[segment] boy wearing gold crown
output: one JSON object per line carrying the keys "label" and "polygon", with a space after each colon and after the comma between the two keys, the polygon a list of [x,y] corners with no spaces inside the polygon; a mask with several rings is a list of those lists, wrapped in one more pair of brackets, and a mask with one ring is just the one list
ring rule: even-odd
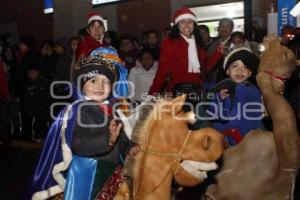
{"label": "boy wearing gold crown", "polygon": [[[121,161],[122,153],[126,153],[129,146],[129,141],[126,136],[120,133],[122,125],[113,119],[110,101],[114,96],[125,96],[127,91],[125,81],[127,73],[115,51],[108,48],[98,48],[92,52],[89,57],[81,62],[77,82],[80,98],[62,112],[50,128],[43,151],[37,164],[32,183],[24,199],[47,199],[63,192],[64,199],[72,200],[105,199],[112,199],[116,192],[118,184],[123,181]],[[122,81],[116,88],[113,85],[115,81]]]}

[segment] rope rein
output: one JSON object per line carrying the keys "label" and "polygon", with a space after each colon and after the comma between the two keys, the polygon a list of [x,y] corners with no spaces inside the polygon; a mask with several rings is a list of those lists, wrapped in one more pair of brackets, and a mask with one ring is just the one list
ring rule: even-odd
{"label": "rope rein", "polygon": [[[162,185],[169,175],[173,172],[173,173],[175,176],[178,172],[180,164],[181,158],[182,153],[186,146],[188,140],[190,136],[192,131],[190,130],[189,130],[180,149],[178,153],[166,153],[153,150],[149,149],[141,150],[141,152],[147,153],[158,156],[168,158],[174,158],[174,160],[165,176],[162,179],[155,187],[148,192],[144,192],[146,193],[139,195],[141,196],[136,196],[137,192],[137,185],[138,187],[139,183],[136,183],[136,190],[134,191],[133,192],[133,199],[136,200],[149,195],[154,192]],[[149,137],[147,137],[146,144],[148,144],[148,141]]]}

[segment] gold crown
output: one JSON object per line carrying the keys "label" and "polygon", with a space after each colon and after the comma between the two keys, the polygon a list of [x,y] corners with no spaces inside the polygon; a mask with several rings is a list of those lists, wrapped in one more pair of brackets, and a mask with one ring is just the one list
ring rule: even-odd
{"label": "gold crown", "polygon": [[112,54],[107,54],[109,55],[104,54],[95,54],[97,55],[87,57],[85,58],[81,58],[80,61],[80,68],[90,65],[99,65],[107,67],[109,69],[116,75],[116,68],[113,63],[114,62],[116,62],[116,58],[114,58],[111,56],[110,55],[112,55],[116,57],[120,60],[118,57]]}

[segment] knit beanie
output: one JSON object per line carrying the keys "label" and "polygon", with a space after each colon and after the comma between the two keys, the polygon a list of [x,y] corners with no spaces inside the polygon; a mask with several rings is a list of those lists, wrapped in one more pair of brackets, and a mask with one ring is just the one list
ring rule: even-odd
{"label": "knit beanie", "polygon": [[244,47],[240,47],[240,48],[235,49],[232,51],[225,57],[223,65],[224,70],[226,71],[230,65],[234,62],[238,60],[241,60],[245,66],[249,69],[254,73],[257,71],[259,63],[259,60],[256,55],[253,54],[249,49]]}
{"label": "knit beanie", "polygon": [[77,80],[79,81],[81,89],[82,90],[85,83],[89,80],[93,78],[98,75],[103,75],[107,77],[110,81],[113,84],[116,80],[118,78],[115,66],[112,64],[103,59],[103,58],[99,56],[95,57],[96,56],[91,56],[86,58],[85,58],[80,61],[80,65],[79,70],[77,74]]}

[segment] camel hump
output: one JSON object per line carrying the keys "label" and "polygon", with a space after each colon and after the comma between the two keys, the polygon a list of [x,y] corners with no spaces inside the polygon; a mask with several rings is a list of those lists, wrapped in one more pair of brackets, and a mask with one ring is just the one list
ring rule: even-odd
{"label": "camel hump", "polygon": [[[244,138],[241,143],[246,143],[240,146],[242,146],[251,152],[252,150],[252,153],[255,148],[258,151],[260,151],[260,154],[268,154],[274,150],[275,148],[274,138],[274,134],[272,132],[268,131],[264,131],[260,129],[256,129],[249,132]],[[264,149],[264,151],[261,150]]]}

